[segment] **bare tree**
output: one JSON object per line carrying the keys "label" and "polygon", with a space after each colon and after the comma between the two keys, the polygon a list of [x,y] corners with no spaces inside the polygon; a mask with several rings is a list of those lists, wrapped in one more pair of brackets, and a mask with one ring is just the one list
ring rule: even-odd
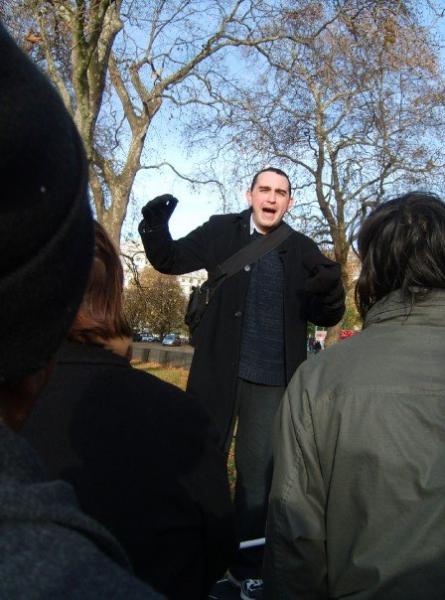
{"label": "bare tree", "polygon": [[104,224],[114,241],[118,243],[135,177],[141,168],[159,168],[165,161],[148,161],[149,152],[143,153],[150,128],[161,109],[166,119],[169,111],[192,104],[198,106],[211,83],[208,75],[221,67],[227,49],[243,47],[260,47],[283,37],[282,20],[278,2],[262,0],[154,0],[150,2],[135,0],[18,0],[15,6],[16,19],[26,23],[25,44],[33,56],[44,66],[74,118],[83,139],[90,163],[90,184],[98,220]]}
{"label": "bare tree", "polygon": [[332,247],[334,257],[342,264],[345,287],[350,288],[347,262],[356,227],[369,208],[382,200],[385,195],[412,187],[443,188],[444,148],[442,143],[445,123],[444,98],[445,85],[440,72],[438,49],[427,30],[418,23],[413,7],[408,3],[351,1],[341,2],[341,8],[330,21],[332,6],[295,3],[284,13],[295,38],[302,34],[301,27],[311,23],[314,29],[322,23],[330,23],[316,36],[308,36],[306,44],[295,44],[288,38],[257,50],[264,58],[262,73],[247,89],[236,81],[232,81],[231,94],[214,94],[214,111],[207,120],[197,119],[188,133],[198,135],[201,144],[203,136],[221,140],[214,158],[220,161],[221,153],[238,156],[238,167],[249,174],[268,163],[279,164],[290,173],[295,185],[296,206],[294,213],[303,230],[307,230],[322,243]]}

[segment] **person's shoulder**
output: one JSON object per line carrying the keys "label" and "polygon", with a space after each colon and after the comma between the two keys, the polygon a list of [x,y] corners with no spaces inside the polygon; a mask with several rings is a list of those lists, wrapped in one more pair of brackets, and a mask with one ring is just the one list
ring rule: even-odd
{"label": "person's shoulder", "polygon": [[303,251],[309,251],[319,250],[317,243],[308,236],[296,230],[292,227],[288,225],[292,231],[290,236],[290,240],[294,243],[300,245]]}
{"label": "person's shoulder", "polygon": [[[0,443],[7,444],[7,465],[3,459],[0,489],[0,516],[4,525],[0,539],[0,598],[27,598],[31,589],[31,597],[84,598],[115,597],[117,589],[133,598],[157,598],[150,588],[137,581],[130,573],[128,560],[124,551],[112,535],[100,524],[79,510],[73,488],[62,480],[47,481],[42,485],[43,476],[30,447],[17,435],[2,429]],[[76,581],[76,586],[72,586],[73,577]]]}
{"label": "person's shoulder", "polygon": [[[10,558],[2,561],[0,568],[1,583],[0,594],[2,598],[12,598],[27,597],[31,589],[33,597],[50,597],[83,600],[128,596],[135,599],[158,600],[162,598],[148,585],[135,578],[131,572],[108,555],[91,539],[81,532],[64,525],[55,519],[53,523],[29,522],[16,523],[13,530],[8,526],[0,546],[3,551],[7,549]],[[77,585],[72,585],[74,578]]]}
{"label": "person's shoulder", "polygon": [[209,219],[208,223],[212,225],[227,225],[238,222],[244,219],[248,219],[249,217],[250,210],[246,209],[245,211],[234,213],[228,213],[218,214],[212,215]]}
{"label": "person's shoulder", "polygon": [[[99,365],[86,363],[77,369],[75,374],[83,388],[82,399],[89,407],[88,411],[105,411],[105,418],[112,419],[111,414],[115,412],[120,413],[125,407],[125,415],[132,415],[131,419],[138,413],[142,416],[169,414],[182,415],[188,421],[194,418],[202,422],[205,417],[206,412],[200,403],[196,401],[184,391],[178,387],[163,380],[130,364],[127,360],[115,360],[111,358],[109,362]],[[105,351],[107,355],[113,353]]]}
{"label": "person's shoulder", "polygon": [[116,382],[123,397],[128,407],[128,401],[144,407],[144,411],[155,412],[158,416],[165,415],[173,425],[173,421],[181,426],[185,424],[192,429],[206,428],[209,419],[208,414],[201,402],[175,385],[162,380],[154,375],[134,367],[126,370],[123,377],[117,373],[112,383]]}
{"label": "person's shoulder", "polygon": [[[133,367],[128,369],[112,368],[103,369],[90,378],[76,409],[76,431],[82,439],[83,451],[91,453],[99,463],[105,455],[110,463],[115,456],[120,466],[127,460],[134,465],[152,464],[152,460],[160,461],[170,469],[189,464],[211,444],[215,445],[218,441],[218,433],[204,405],[181,389],[137,368]],[[153,475],[162,479],[167,472],[156,470]],[[127,477],[126,473],[119,472],[119,477]]]}
{"label": "person's shoulder", "polygon": [[363,384],[363,372],[366,368],[366,354],[368,345],[366,339],[366,331],[345,340],[340,340],[330,347],[309,358],[299,366],[291,381],[290,385],[294,390],[299,388],[299,394],[303,390],[307,391],[312,400],[316,402],[325,398],[342,392],[346,388],[358,388]]}
{"label": "person's shoulder", "polygon": [[151,398],[161,397],[167,399],[172,402],[183,402],[187,396],[185,392],[178,387],[161,379],[150,373],[133,366],[125,371],[125,376],[123,380],[123,385],[132,387],[136,391],[146,393],[150,393]]}

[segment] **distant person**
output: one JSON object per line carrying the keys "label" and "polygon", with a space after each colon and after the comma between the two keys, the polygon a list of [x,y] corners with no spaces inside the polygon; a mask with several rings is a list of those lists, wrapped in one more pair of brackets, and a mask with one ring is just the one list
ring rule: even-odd
{"label": "distant person", "polygon": [[129,555],[137,575],[174,600],[206,598],[213,583],[224,574],[236,547],[232,508],[223,454],[217,446],[217,433],[202,407],[178,388],[131,367],[129,360],[131,349],[131,330],[122,311],[123,270],[117,253],[102,226],[96,223],[94,261],[84,298],[70,331],[58,354],[53,376],[25,427],[24,434],[43,459],[49,478],[66,480],[74,486],[82,509],[107,527],[116,537]]}
{"label": "distant person", "polygon": [[46,79],[18,48],[0,24],[0,174],[1,178],[0,219],[0,598],[7,600],[67,599],[88,600],[119,598],[154,600],[160,596],[133,576],[126,554],[107,530],[79,510],[72,487],[61,481],[45,482],[39,461],[27,442],[17,435],[52,372],[52,357],[66,334],[80,304],[90,268],[93,248],[93,227],[87,192],[87,166],[80,138],[58,95]]}
{"label": "distant person", "polygon": [[313,350],[315,354],[317,354],[322,350],[322,346],[320,341],[319,340],[315,340],[313,344]]}
{"label": "distant person", "polygon": [[[205,402],[218,425],[222,447],[228,453],[237,417],[236,456],[237,479],[235,501],[239,534],[241,541],[264,537],[268,495],[272,468],[271,439],[272,422],[286,385],[299,364],[306,359],[307,321],[326,326],[337,324],[344,312],[344,294],[339,265],[324,256],[313,241],[282,222],[284,216],[293,203],[289,178],[282,170],[269,166],[256,174],[246,195],[249,208],[241,213],[211,216],[210,220],[181,239],[173,241],[167,223],[178,201],[171,195],[160,196],[148,203],[142,210],[144,218],[139,229],[148,259],[155,268],[163,273],[180,274],[205,268],[211,278],[217,274],[221,263],[256,240],[285,232],[287,237],[265,254],[252,261],[223,282],[215,292],[201,321],[193,335],[195,350],[188,383],[188,391]],[[230,568],[230,580],[239,588],[247,578],[242,592],[244,597],[256,597],[261,587],[262,548],[242,550]]]}
{"label": "distant person", "polygon": [[309,336],[308,341],[307,348],[308,346],[308,352],[311,353],[313,352],[314,348],[314,343],[315,341],[313,337],[311,336]]}
{"label": "distant person", "polygon": [[269,599],[319,599],[444,600],[445,590],[445,204],[432,194],[413,192],[382,204],[367,217],[359,234],[358,245],[362,266],[356,289],[357,304],[364,321],[364,332],[326,350],[320,357],[301,366],[290,383],[277,416],[274,443],[275,468],[268,515],[264,598]]}

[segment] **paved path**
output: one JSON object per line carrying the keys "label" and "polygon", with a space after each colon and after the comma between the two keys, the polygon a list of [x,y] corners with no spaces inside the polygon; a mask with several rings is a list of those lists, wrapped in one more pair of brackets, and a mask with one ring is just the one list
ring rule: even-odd
{"label": "paved path", "polygon": [[192,346],[186,344],[179,346],[167,346],[160,343],[150,342],[137,342],[133,341],[132,343],[134,348],[148,349],[165,350],[183,353],[187,353],[191,354],[194,350]]}

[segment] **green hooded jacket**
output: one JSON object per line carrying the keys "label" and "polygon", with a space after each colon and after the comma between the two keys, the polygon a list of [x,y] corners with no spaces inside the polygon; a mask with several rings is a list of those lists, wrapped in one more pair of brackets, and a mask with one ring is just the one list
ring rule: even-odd
{"label": "green hooded jacket", "polygon": [[445,598],[445,290],[433,290],[412,306],[406,306],[398,291],[379,301],[368,313],[363,331],[353,338],[343,341],[300,366],[290,382],[275,423],[274,446],[274,475],[269,507],[264,575],[266,600],[328,599],[437,600]]}

